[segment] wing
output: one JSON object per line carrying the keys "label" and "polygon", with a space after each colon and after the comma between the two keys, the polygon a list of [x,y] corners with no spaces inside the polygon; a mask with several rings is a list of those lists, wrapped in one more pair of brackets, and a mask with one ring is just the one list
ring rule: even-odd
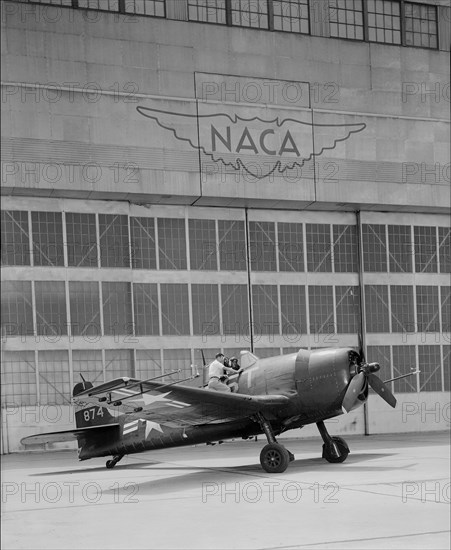
{"label": "wing", "polygon": [[138,418],[172,427],[184,427],[227,422],[239,419],[247,418],[258,412],[263,412],[271,416],[278,410],[289,403],[290,399],[284,395],[263,395],[257,396],[216,392],[211,390],[195,388],[179,385],[171,385],[121,378],[78,394],[74,399],[74,404],[84,406],[88,403],[103,406],[130,415],[130,419]]}
{"label": "wing", "polygon": [[51,443],[66,442],[75,440],[82,436],[85,436],[91,434],[98,436],[118,430],[119,425],[118,423],[82,428],[71,430],[39,434],[26,437],[21,439],[21,444],[26,445],[33,445]]}

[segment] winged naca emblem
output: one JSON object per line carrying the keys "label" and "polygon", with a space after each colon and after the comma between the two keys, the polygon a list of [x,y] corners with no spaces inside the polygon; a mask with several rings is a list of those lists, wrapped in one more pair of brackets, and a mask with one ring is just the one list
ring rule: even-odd
{"label": "winged naca emblem", "polygon": [[326,152],[334,149],[353,135],[362,132],[367,126],[362,122],[355,122],[354,116],[331,113],[316,112],[306,109],[293,111],[277,108],[278,115],[272,116],[276,109],[271,107],[248,107],[237,105],[226,107],[231,112],[218,112],[218,105],[204,102],[197,102],[177,112],[139,105],[136,110],[143,116],[152,120],[160,127],[173,135],[174,139],[184,142],[215,163],[220,163],[229,170],[243,170],[259,180],[272,174],[281,175],[296,168],[301,168]]}

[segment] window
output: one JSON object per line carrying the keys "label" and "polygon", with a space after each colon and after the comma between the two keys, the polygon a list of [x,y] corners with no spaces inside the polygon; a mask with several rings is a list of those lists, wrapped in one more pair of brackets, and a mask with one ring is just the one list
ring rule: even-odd
{"label": "window", "polygon": [[437,273],[436,229],[435,227],[419,226],[414,226],[414,236],[415,242],[414,246],[415,252],[415,269],[417,273]]}
{"label": "window", "polygon": [[242,271],[246,270],[246,252],[245,235],[244,222],[240,221],[232,221],[220,220],[218,223],[219,249],[220,261],[220,267],[221,271],[227,270],[234,271]]}
{"label": "window", "polygon": [[330,34],[333,37],[364,40],[364,30],[363,7],[362,0],[329,0]]}
{"label": "window", "polygon": [[396,0],[367,0],[368,20],[368,38],[370,42],[378,42],[392,44],[401,44],[401,26],[400,3]]}
{"label": "window", "polygon": [[169,218],[158,218],[159,264],[161,270],[182,270],[187,269],[186,248],[185,223],[185,219]]}
{"label": "window", "polygon": [[248,27],[268,29],[268,0],[231,0],[231,19],[232,25]]}
{"label": "window", "polygon": [[189,236],[190,258],[190,270],[217,270],[217,254],[216,239],[215,220],[190,219],[189,222]]}
{"label": "window", "polygon": [[134,283],[133,288],[135,327],[135,336],[150,335],[159,335],[159,318],[158,295],[158,291],[157,284],[153,283]]}
{"label": "window", "polygon": [[306,229],[307,263],[308,272],[332,272],[331,257],[331,248],[330,225],[326,224],[307,224]]}
{"label": "window", "polygon": [[443,345],[443,355],[444,377],[444,391],[450,392],[451,386],[451,345]]}
{"label": "window", "polygon": [[66,213],[66,226],[67,244],[68,266],[81,267],[97,267],[98,263],[96,228],[95,214]]}
{"label": "window", "polygon": [[249,335],[249,326],[248,291],[247,285],[221,285],[222,312],[223,318],[223,334]]}
{"label": "window", "polygon": [[276,271],[275,237],[275,227],[273,222],[249,222],[249,241],[251,270],[260,271]]}
{"label": "window", "polygon": [[[387,380],[392,378],[391,366],[392,364],[390,353],[390,346],[384,345],[378,346],[367,346],[367,356],[366,360],[370,362],[376,362],[380,364],[380,370],[377,375],[381,380]],[[387,383],[387,385],[393,393],[393,382]]]}
{"label": "window", "polygon": [[54,342],[59,336],[67,334],[65,283],[60,281],[35,281],[36,314],[37,334],[41,336],[46,336]]}
{"label": "window", "polygon": [[[165,377],[165,381],[170,383],[179,380],[183,380],[192,376],[191,363],[191,353],[189,349],[163,349],[163,355],[164,373],[174,373]],[[179,370],[182,372],[173,372]]]}
{"label": "window", "polygon": [[218,292],[218,286],[214,284],[191,284],[192,302],[193,334],[206,336],[211,335],[216,335],[220,334],[219,299]]}
{"label": "window", "polygon": [[145,350],[138,349],[136,352],[136,377],[139,379],[144,380],[160,376],[162,373],[162,366],[160,353],[160,349],[143,349]]}
{"label": "window", "polygon": [[430,286],[416,286],[416,296],[417,316],[418,332],[440,332],[439,314],[439,310],[438,287]]}
{"label": "window", "polygon": [[391,302],[392,324],[392,332],[406,332],[411,333],[416,332],[415,323],[413,297],[413,286],[397,285],[390,286]]}
{"label": "window", "polygon": [[364,271],[369,272],[387,272],[386,242],[385,229],[385,225],[366,224],[362,224],[363,255]]}
{"label": "window", "polygon": [[440,273],[451,273],[451,228],[439,227],[439,246],[440,268]]}
{"label": "window", "polygon": [[303,227],[301,223],[284,223],[280,222],[278,226],[279,263],[279,270],[283,271],[304,272],[303,236]]}
{"label": "window", "polygon": [[412,257],[413,247],[411,241],[411,226],[406,226],[388,225],[389,258],[390,272],[412,272]]}
{"label": "window", "polygon": [[440,346],[436,345],[420,345],[418,348],[419,362],[418,367],[420,371],[420,391],[442,391],[441,367]]}
{"label": "window", "polygon": [[131,294],[130,283],[124,282],[102,282],[102,289],[104,332],[105,335],[126,335],[133,334],[133,323],[131,309]]}
{"label": "window", "polygon": [[437,8],[435,6],[406,2],[404,6],[405,12],[405,41],[407,46],[416,46],[428,48],[437,48]]}
{"label": "window", "polygon": [[1,261],[2,265],[30,265],[30,254],[28,216],[27,211],[1,211]]}
{"label": "window", "polygon": [[78,0],[78,6],[81,8],[91,9],[98,10],[113,11],[117,12],[119,9],[119,0]]}
{"label": "window", "polygon": [[162,331],[163,335],[190,335],[188,291],[188,284],[161,284],[161,303],[162,325]]}
{"label": "window", "polygon": [[101,350],[73,350],[72,355],[73,381],[77,383],[82,381],[81,375],[88,381],[96,385],[104,382],[102,356]]}
{"label": "window", "polygon": [[99,214],[100,251],[102,267],[130,267],[129,256],[128,219],[126,215],[109,215]]}
{"label": "window", "polygon": [[273,0],[273,19],[274,30],[278,30],[292,32],[308,34],[309,32],[309,7],[308,0]]}
{"label": "window", "polygon": [[165,17],[165,0],[125,0],[125,13],[131,13],[151,16],[158,17]]}
{"label": "window", "polygon": [[341,334],[342,333],[355,334],[360,332],[359,288],[356,286],[335,286],[336,298],[337,333]]}
{"label": "window", "polygon": [[1,399],[3,407],[10,405],[12,406],[37,405],[37,393],[36,376],[35,355],[34,351],[8,351],[4,350],[2,354],[1,369]]}
{"label": "window", "polygon": [[451,286],[440,286],[441,302],[442,326],[442,332],[451,332]]}
{"label": "window", "polygon": [[97,282],[86,281],[84,282],[71,282],[69,284],[70,311],[72,336],[85,336],[98,338],[101,334],[100,311],[100,303],[99,286]]}
{"label": "window", "polygon": [[[282,332],[283,336],[288,335],[302,335],[307,333],[306,316],[306,303],[305,290],[304,286],[296,285],[280,285],[280,305],[282,321]],[[286,340],[290,341],[289,336]]]}
{"label": "window", "polygon": [[[411,345],[406,345],[404,346],[393,346],[393,377],[396,377],[410,373],[416,369],[416,361],[415,346]],[[394,381],[394,389],[395,393],[404,393],[417,392],[417,386],[416,375],[405,377]]]}
{"label": "window", "polygon": [[227,20],[226,13],[226,0],[188,0],[188,19],[191,21],[199,21],[211,23],[226,24]]}
{"label": "window", "polygon": [[108,381],[113,380],[117,378],[126,376],[133,377],[133,370],[132,365],[133,351],[128,349],[114,349],[108,350],[105,350],[105,380]]}
{"label": "window", "polygon": [[2,335],[3,336],[33,335],[32,295],[31,286],[31,282],[25,281],[3,281],[1,285],[1,313]]}
{"label": "window", "polygon": [[71,393],[68,352],[65,350],[38,351],[39,393],[39,405],[71,405]]}
{"label": "window", "polygon": [[333,246],[333,259],[335,272],[358,272],[357,258],[358,259],[357,241],[356,226],[344,225],[333,225],[333,237],[334,241]]}
{"label": "window", "polygon": [[64,266],[62,220],[62,214],[57,212],[32,212],[33,253],[34,263],[35,266]]}
{"label": "window", "polygon": [[310,325],[310,334],[335,334],[334,318],[333,291],[332,286],[309,286],[309,303]]}
{"label": "window", "polygon": [[252,285],[253,322],[254,324],[254,337],[258,338],[259,335],[266,334],[279,334],[278,300],[277,287],[276,285]]}
{"label": "window", "polygon": [[155,235],[154,218],[135,217],[137,218],[130,218],[132,267],[135,269],[156,269],[156,250]]}
{"label": "window", "polygon": [[367,331],[373,333],[388,333],[390,325],[389,316],[388,289],[386,285],[365,285],[366,327]]}

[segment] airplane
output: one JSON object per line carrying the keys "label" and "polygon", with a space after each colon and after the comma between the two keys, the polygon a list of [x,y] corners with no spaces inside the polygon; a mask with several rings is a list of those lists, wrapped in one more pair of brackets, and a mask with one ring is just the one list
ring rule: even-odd
{"label": "airplane", "polygon": [[301,349],[295,353],[260,359],[249,351],[241,351],[240,358],[242,371],[230,377],[228,383],[237,386],[237,392],[219,392],[203,387],[194,387],[180,382],[164,383],[154,378],[142,381],[134,378],[123,377],[95,386],[84,378],[72,388],[77,429],[29,436],[20,440],[23,445],[31,445],[78,440],[78,460],[112,456],[106,463],[106,468],[112,468],[126,455],[150,450],[214,442],[238,438],[249,439],[264,433],[268,441],[260,452],[260,464],[267,473],[283,473],[294,458],[293,454],[277,441],[276,437],[283,432],[315,423],[323,440],[322,457],[331,463],[343,463],[351,450],[341,437],[332,437],[326,429],[324,421],[360,407],[368,399],[369,386],[393,408],[397,401],[385,383],[420,372],[416,371],[384,382],[374,374],[380,369],[379,363],[366,363],[361,344],[359,353],[352,348]]}

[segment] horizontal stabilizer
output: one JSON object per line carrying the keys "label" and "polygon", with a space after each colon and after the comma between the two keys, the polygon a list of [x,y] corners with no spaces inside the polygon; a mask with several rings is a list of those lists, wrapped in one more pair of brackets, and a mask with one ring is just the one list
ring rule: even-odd
{"label": "horizontal stabilizer", "polygon": [[21,444],[26,445],[33,445],[51,443],[66,442],[75,440],[82,436],[93,434],[97,436],[111,431],[117,430],[119,425],[117,422],[113,424],[109,424],[63,431],[38,434],[21,439]]}

